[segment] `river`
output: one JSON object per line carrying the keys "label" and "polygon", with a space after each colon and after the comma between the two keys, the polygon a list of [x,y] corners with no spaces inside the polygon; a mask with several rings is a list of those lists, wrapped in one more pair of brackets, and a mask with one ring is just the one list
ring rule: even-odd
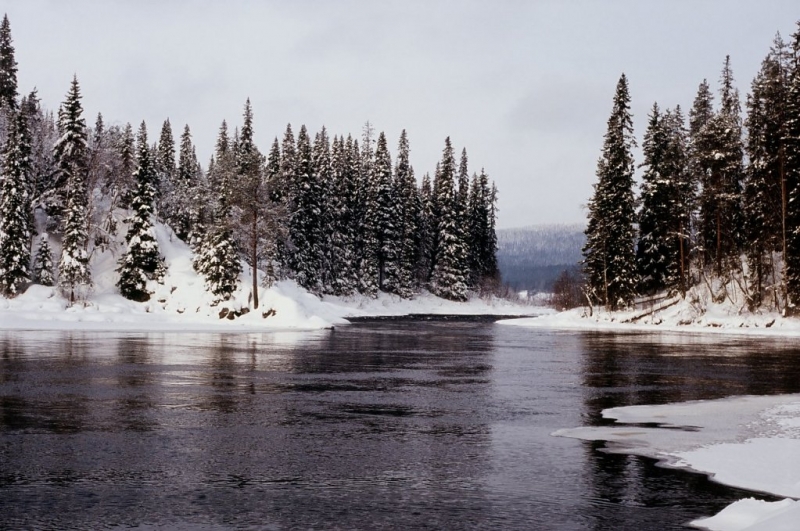
{"label": "river", "polygon": [[143,529],[471,529],[614,530],[684,529],[687,521],[712,514],[749,493],[718,485],[697,474],[660,468],[648,459],[603,453],[601,444],[550,436],[556,429],[608,423],[599,416],[603,408],[741,395],[800,392],[800,349],[791,341],[671,334],[624,334],[543,331],[476,322],[401,322],[385,321],[316,332],[235,334],[0,332],[0,529],[84,529],[137,527]]}

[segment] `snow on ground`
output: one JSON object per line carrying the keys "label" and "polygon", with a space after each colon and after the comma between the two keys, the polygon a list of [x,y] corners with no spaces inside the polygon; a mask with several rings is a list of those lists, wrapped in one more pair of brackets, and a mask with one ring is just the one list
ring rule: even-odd
{"label": "snow on ground", "polygon": [[509,316],[528,315],[539,315],[553,313],[550,309],[517,303],[496,297],[476,297],[466,302],[455,302],[437,297],[427,292],[418,293],[413,299],[403,299],[398,296],[385,293],[381,293],[374,299],[362,296],[344,297],[324,296],[323,301],[340,309],[342,317],[383,316],[399,316],[413,314],[459,315],[505,315]]}
{"label": "snow on ground", "polygon": [[617,331],[640,330],[666,331],[781,336],[800,336],[800,318],[783,318],[780,313],[766,308],[753,312],[746,309],[743,295],[727,297],[723,302],[713,302],[708,289],[701,287],[690,290],[684,299],[677,297],[666,299],[652,306],[646,306],[633,310],[609,312],[597,307],[590,312],[588,308],[582,307],[537,318],[502,320],[499,324],[529,327],[573,330],[577,329]]}
{"label": "snow on ground", "polygon": [[[800,530],[800,489],[800,395],[780,395],[776,396],[746,396],[719,400],[699,401],[653,406],[634,406],[603,410],[603,416],[614,420],[622,426],[588,427],[560,430],[552,435],[588,440],[606,440],[608,451],[650,457],[661,461],[670,467],[688,469],[708,474],[714,481],[741,488],[787,498],[779,502],[766,502],[750,498],[738,501],[713,517],[692,522],[693,526],[719,531]],[[657,423],[660,427],[640,427],[644,423]]]}
{"label": "snow on ground", "polygon": [[[213,305],[213,296],[205,290],[204,279],[192,268],[192,253],[189,247],[177,238],[168,227],[157,223],[154,228],[162,255],[167,265],[167,273],[161,283],[151,282],[148,287],[154,293],[147,303],[134,302],[121,297],[115,285],[119,276],[116,271],[121,250],[96,251],[92,258],[93,288],[86,301],[70,306],[56,288],[33,285],[15,299],[0,298],[0,329],[42,330],[47,329],[81,330],[214,331],[246,331],[300,329],[319,329],[349,323],[344,317],[398,315],[413,313],[522,315],[534,313],[537,309],[499,299],[475,299],[466,303],[457,303],[438,298],[426,292],[409,301],[385,293],[374,299],[361,296],[348,298],[327,297],[323,300],[300,287],[294,281],[281,281],[268,288],[259,288],[259,308],[231,320],[219,318],[221,309],[240,311],[250,306],[252,277],[250,268],[243,262],[239,287],[232,300]],[[119,233],[124,234],[124,224]]]}

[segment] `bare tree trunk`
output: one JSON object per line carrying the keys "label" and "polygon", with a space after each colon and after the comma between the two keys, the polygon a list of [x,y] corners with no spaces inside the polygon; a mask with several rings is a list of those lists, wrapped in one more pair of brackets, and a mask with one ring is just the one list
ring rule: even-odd
{"label": "bare tree trunk", "polygon": [[722,259],[721,246],[721,218],[720,205],[717,205],[716,220],[716,262],[717,275],[720,276],[722,272],[721,259]]}
{"label": "bare tree trunk", "polygon": [[258,296],[258,279],[257,256],[257,251],[258,235],[257,231],[258,223],[257,213],[253,212],[252,230],[251,237],[251,253],[252,275],[253,308],[257,309],[259,305]]}
{"label": "bare tree trunk", "polygon": [[679,243],[680,251],[679,249],[680,257],[680,287],[683,299],[685,297],[686,290],[685,267],[684,239],[683,226],[682,220],[679,225]]}
{"label": "bare tree trunk", "polygon": [[787,196],[786,181],[786,177],[784,163],[784,150],[781,146],[780,155],[780,167],[781,189],[782,221],[782,251],[783,259],[782,290],[786,295],[787,300],[785,306],[787,310],[790,308],[790,301],[788,299],[788,291],[786,282],[787,272],[787,249],[786,226],[787,204],[788,200]]}

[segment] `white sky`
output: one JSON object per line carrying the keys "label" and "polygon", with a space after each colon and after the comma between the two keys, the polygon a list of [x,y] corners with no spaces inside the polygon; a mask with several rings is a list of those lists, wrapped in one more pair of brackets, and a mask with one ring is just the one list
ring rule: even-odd
{"label": "white sky", "polygon": [[191,127],[202,164],[206,164],[222,119],[239,125],[245,99],[249,96],[254,107],[256,139],[264,152],[290,121],[296,133],[304,122],[312,133],[325,124],[331,134],[350,133],[359,138],[366,119],[385,132],[394,150],[402,128],[408,130],[416,176],[433,170],[448,134],[458,150],[466,146],[472,172],[484,167],[500,189],[499,227],[583,221],[601,145],[615,85],[623,70],[629,77],[637,137],[643,133],[649,108],[655,100],[663,108],[681,104],[687,113],[700,82],[707,77],[715,88],[725,55],[730,54],[742,101],[777,30],[788,41],[800,16],[798,0],[681,0],[467,1],[463,0],[343,1],[179,1],[1,0],[0,9],[9,15],[23,95],[36,86],[45,106],[54,110],[65,97],[73,72],[79,76],[89,124],[101,111],[107,123],[147,122],[152,141],[168,116],[176,139],[186,122]]}

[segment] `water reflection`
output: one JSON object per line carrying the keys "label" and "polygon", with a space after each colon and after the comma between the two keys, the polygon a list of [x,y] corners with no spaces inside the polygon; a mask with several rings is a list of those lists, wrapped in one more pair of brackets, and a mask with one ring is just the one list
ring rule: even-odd
{"label": "water reflection", "polygon": [[0,408],[0,527],[29,527],[33,524],[64,528],[93,528],[98,521],[108,525],[174,525],[322,527],[362,528],[375,526],[449,528],[472,527],[464,514],[487,519],[493,510],[484,487],[488,467],[490,392],[494,337],[490,329],[447,324],[426,326],[420,334],[408,323],[275,337],[257,334],[225,335],[171,334],[6,334],[0,343]]}
{"label": "water reflection", "polygon": [[800,386],[800,359],[790,342],[765,345],[763,341],[696,341],[677,336],[554,333],[483,324],[388,322],[303,334],[204,334],[0,333],[0,528],[85,528],[150,525],[156,528],[363,528],[676,529],[689,519],[713,512],[741,494],[710,483],[700,476],[660,469],[644,459],[604,454],[598,445],[549,436],[557,429],[604,422],[599,411],[612,406],[720,397],[736,393],[795,392]]}

